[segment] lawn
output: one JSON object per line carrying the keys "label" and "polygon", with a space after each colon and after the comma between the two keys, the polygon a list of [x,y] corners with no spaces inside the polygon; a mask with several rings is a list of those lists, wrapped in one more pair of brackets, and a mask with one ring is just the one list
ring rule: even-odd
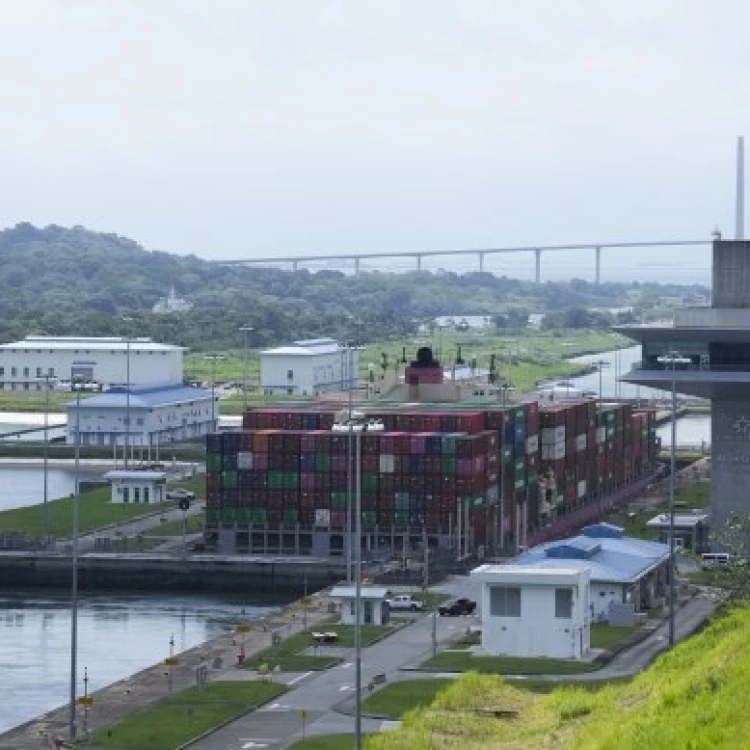
{"label": "lawn", "polygon": [[362,706],[363,712],[398,719],[409,710],[428,705],[434,700],[439,691],[443,689],[453,681],[446,679],[418,679],[400,681],[389,684],[364,700]]}
{"label": "lawn", "polygon": [[[114,504],[110,502],[112,492],[108,486],[80,494],[79,513],[79,532],[84,533],[115,523],[126,521],[136,517],[167,510],[175,506],[175,501],[170,501],[160,504]],[[45,533],[45,512],[44,503],[32,506],[8,510],[0,512],[0,531],[12,531],[25,532],[35,538],[43,538]],[[66,538],[72,535],[72,498],[63,498],[48,502],[50,535],[57,538]]]}
{"label": "lawn", "polygon": [[591,629],[591,648],[602,649],[610,648],[619,643],[629,636],[634,632],[635,628],[628,626],[612,626],[600,624],[592,624]]}
{"label": "lawn", "polygon": [[323,735],[313,736],[297,742],[290,746],[287,750],[354,750],[355,742],[353,735],[349,734]]}
{"label": "lawn", "polygon": [[103,748],[115,748],[119,750],[171,750],[214,727],[274,698],[286,691],[286,686],[270,682],[253,681],[243,682],[212,682],[203,688],[188,688],[152,706],[136,712],[111,727],[98,731],[93,735],[91,745]]}
{"label": "lawn", "polygon": [[590,672],[600,669],[600,665],[595,663],[543,658],[530,658],[503,656],[475,656],[467,651],[444,651],[422,663],[421,668],[428,670],[454,672],[472,671],[484,674],[526,674],[530,675],[557,674],[563,675]]}
{"label": "lawn", "polygon": [[[321,624],[314,629],[293,635],[282,641],[278,647],[270,647],[245,661],[246,668],[256,669],[265,664],[271,669],[277,666],[283,672],[320,670],[329,668],[339,662],[341,658],[329,652],[331,647],[354,647],[354,626],[343,625]],[[362,646],[366,647],[390,634],[395,628],[389,626],[363,625],[361,629]],[[316,654],[306,654],[300,653],[316,645],[311,632],[336,632],[339,636],[337,642],[321,645]]]}

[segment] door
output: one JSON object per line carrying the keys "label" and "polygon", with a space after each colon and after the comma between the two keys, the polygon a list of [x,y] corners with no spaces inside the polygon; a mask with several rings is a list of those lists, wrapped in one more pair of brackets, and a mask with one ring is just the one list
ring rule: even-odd
{"label": "door", "polygon": [[373,602],[369,600],[364,600],[364,624],[373,624]]}

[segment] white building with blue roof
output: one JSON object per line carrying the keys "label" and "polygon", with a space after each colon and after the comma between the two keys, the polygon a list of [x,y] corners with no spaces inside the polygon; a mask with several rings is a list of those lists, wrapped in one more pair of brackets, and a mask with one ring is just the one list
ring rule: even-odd
{"label": "white building with blue roof", "polygon": [[657,599],[665,595],[668,582],[669,547],[665,544],[625,536],[623,528],[603,523],[586,527],[579,536],[562,540],[548,542],[529,549],[511,560],[509,564],[515,567],[530,569],[568,569],[572,565],[586,567],[589,572],[591,591],[590,601],[591,617],[594,622],[608,622],[611,604],[632,604],[636,611],[652,606]]}
{"label": "white building with blue roof", "polygon": [[135,449],[162,446],[177,442],[199,438],[217,430],[219,411],[219,401],[209,389],[171,384],[131,387],[129,400],[126,387],[115,387],[105,393],[80,400],[80,406],[75,399],[67,404],[68,443],[75,444],[80,429],[80,445],[121,446],[127,444]]}
{"label": "white building with blue roof", "polygon": [[347,391],[350,387],[356,389],[360,364],[360,352],[356,349],[347,349],[332,338],[323,338],[295,341],[289,344],[261,352],[260,359],[260,387],[265,395],[311,396],[334,391]]}

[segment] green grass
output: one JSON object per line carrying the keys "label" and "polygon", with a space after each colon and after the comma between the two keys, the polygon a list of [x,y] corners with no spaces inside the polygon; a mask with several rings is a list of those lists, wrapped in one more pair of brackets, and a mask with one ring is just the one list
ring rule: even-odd
{"label": "green grass", "polygon": [[[183,531],[183,522],[180,520],[168,522],[155,526],[152,530],[147,533],[147,536],[161,537],[182,535]],[[186,533],[191,534],[198,533],[202,530],[203,518],[200,514],[196,516],[191,516],[186,519]]]}
{"label": "green grass", "polygon": [[[301,740],[288,747],[288,750],[354,750],[355,742],[352,734],[340,734],[336,735],[319,735]],[[367,735],[362,736],[367,738]]]}
{"label": "green grass", "polygon": [[591,647],[598,649],[607,649],[619,643],[629,636],[635,631],[635,627],[623,626],[612,626],[600,624],[592,624],[591,629]]}
{"label": "green grass", "polygon": [[[136,517],[171,509],[176,504],[172,501],[159,504],[114,504],[110,502],[112,492],[108,486],[80,494],[79,515],[79,532],[84,533],[115,523],[123,522]],[[0,531],[14,531],[25,532],[36,538],[43,538],[45,531],[45,510],[42,504],[0,512]],[[72,498],[65,498],[48,502],[49,528],[52,536],[58,538],[68,538],[72,533]]]}
{"label": "green grass", "polygon": [[97,731],[92,738],[92,744],[97,747],[121,750],[170,750],[207,731],[221,723],[239,716],[249,710],[276,697],[286,691],[286,686],[270,682],[251,681],[245,682],[211,682],[204,688],[190,688],[148,708],[136,712],[110,727]]}
{"label": "green grass", "polygon": [[[674,750],[681,748],[728,750],[749,746],[750,720],[746,697],[747,676],[750,669],[750,609],[742,606],[715,616],[706,628],[659,656],[651,666],[626,681],[611,681],[594,685],[562,685],[547,693],[548,683],[532,680],[510,682],[494,676],[467,674],[440,691],[430,706],[405,714],[397,731],[370,736],[365,744],[366,750],[391,750],[459,747],[468,750],[490,750],[501,747],[512,747],[516,750],[536,750],[543,747],[570,750],[632,750],[637,747],[652,750]],[[513,720],[499,720],[486,712],[497,708],[514,712]]]}
{"label": "green grass", "polygon": [[601,666],[590,662],[584,662],[543,658],[529,658],[502,656],[473,656],[469,651],[444,651],[422,663],[421,668],[438,671],[459,672],[465,672],[472,671],[484,674],[526,674],[530,675],[553,674],[575,674],[595,671]]}
{"label": "green grass", "polygon": [[364,700],[362,706],[363,712],[369,713],[396,719],[400,719],[403,714],[410,710],[428,705],[434,700],[439,691],[443,689],[453,681],[446,679],[419,679],[399,681],[389,684]]}
{"label": "green grass", "polygon": [[[282,672],[321,670],[329,668],[339,662],[340,658],[326,651],[331,647],[354,647],[354,626],[326,624],[322,623],[313,630],[295,634],[283,640],[277,648],[269,647],[246,661],[245,666],[249,669],[256,669],[265,664],[272,670],[277,665]],[[361,632],[362,646],[366,647],[379,640],[394,631],[394,627],[388,626],[362,625]],[[334,643],[322,645],[316,654],[301,654],[315,645],[311,632],[336,632],[340,638]]]}

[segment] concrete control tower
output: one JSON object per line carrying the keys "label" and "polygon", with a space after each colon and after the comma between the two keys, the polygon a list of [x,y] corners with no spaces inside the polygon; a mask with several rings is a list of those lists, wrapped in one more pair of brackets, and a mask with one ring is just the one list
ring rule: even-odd
{"label": "concrete control tower", "polygon": [[[750,242],[743,240],[728,241],[716,240],[713,245],[713,269],[712,302],[710,307],[685,308],[675,311],[673,325],[622,326],[619,331],[642,344],[642,361],[622,381],[671,391],[673,382],[678,393],[712,399],[712,458],[711,517],[714,528],[722,525],[732,510],[750,511]],[[678,355],[679,364],[670,363],[670,354]]]}

